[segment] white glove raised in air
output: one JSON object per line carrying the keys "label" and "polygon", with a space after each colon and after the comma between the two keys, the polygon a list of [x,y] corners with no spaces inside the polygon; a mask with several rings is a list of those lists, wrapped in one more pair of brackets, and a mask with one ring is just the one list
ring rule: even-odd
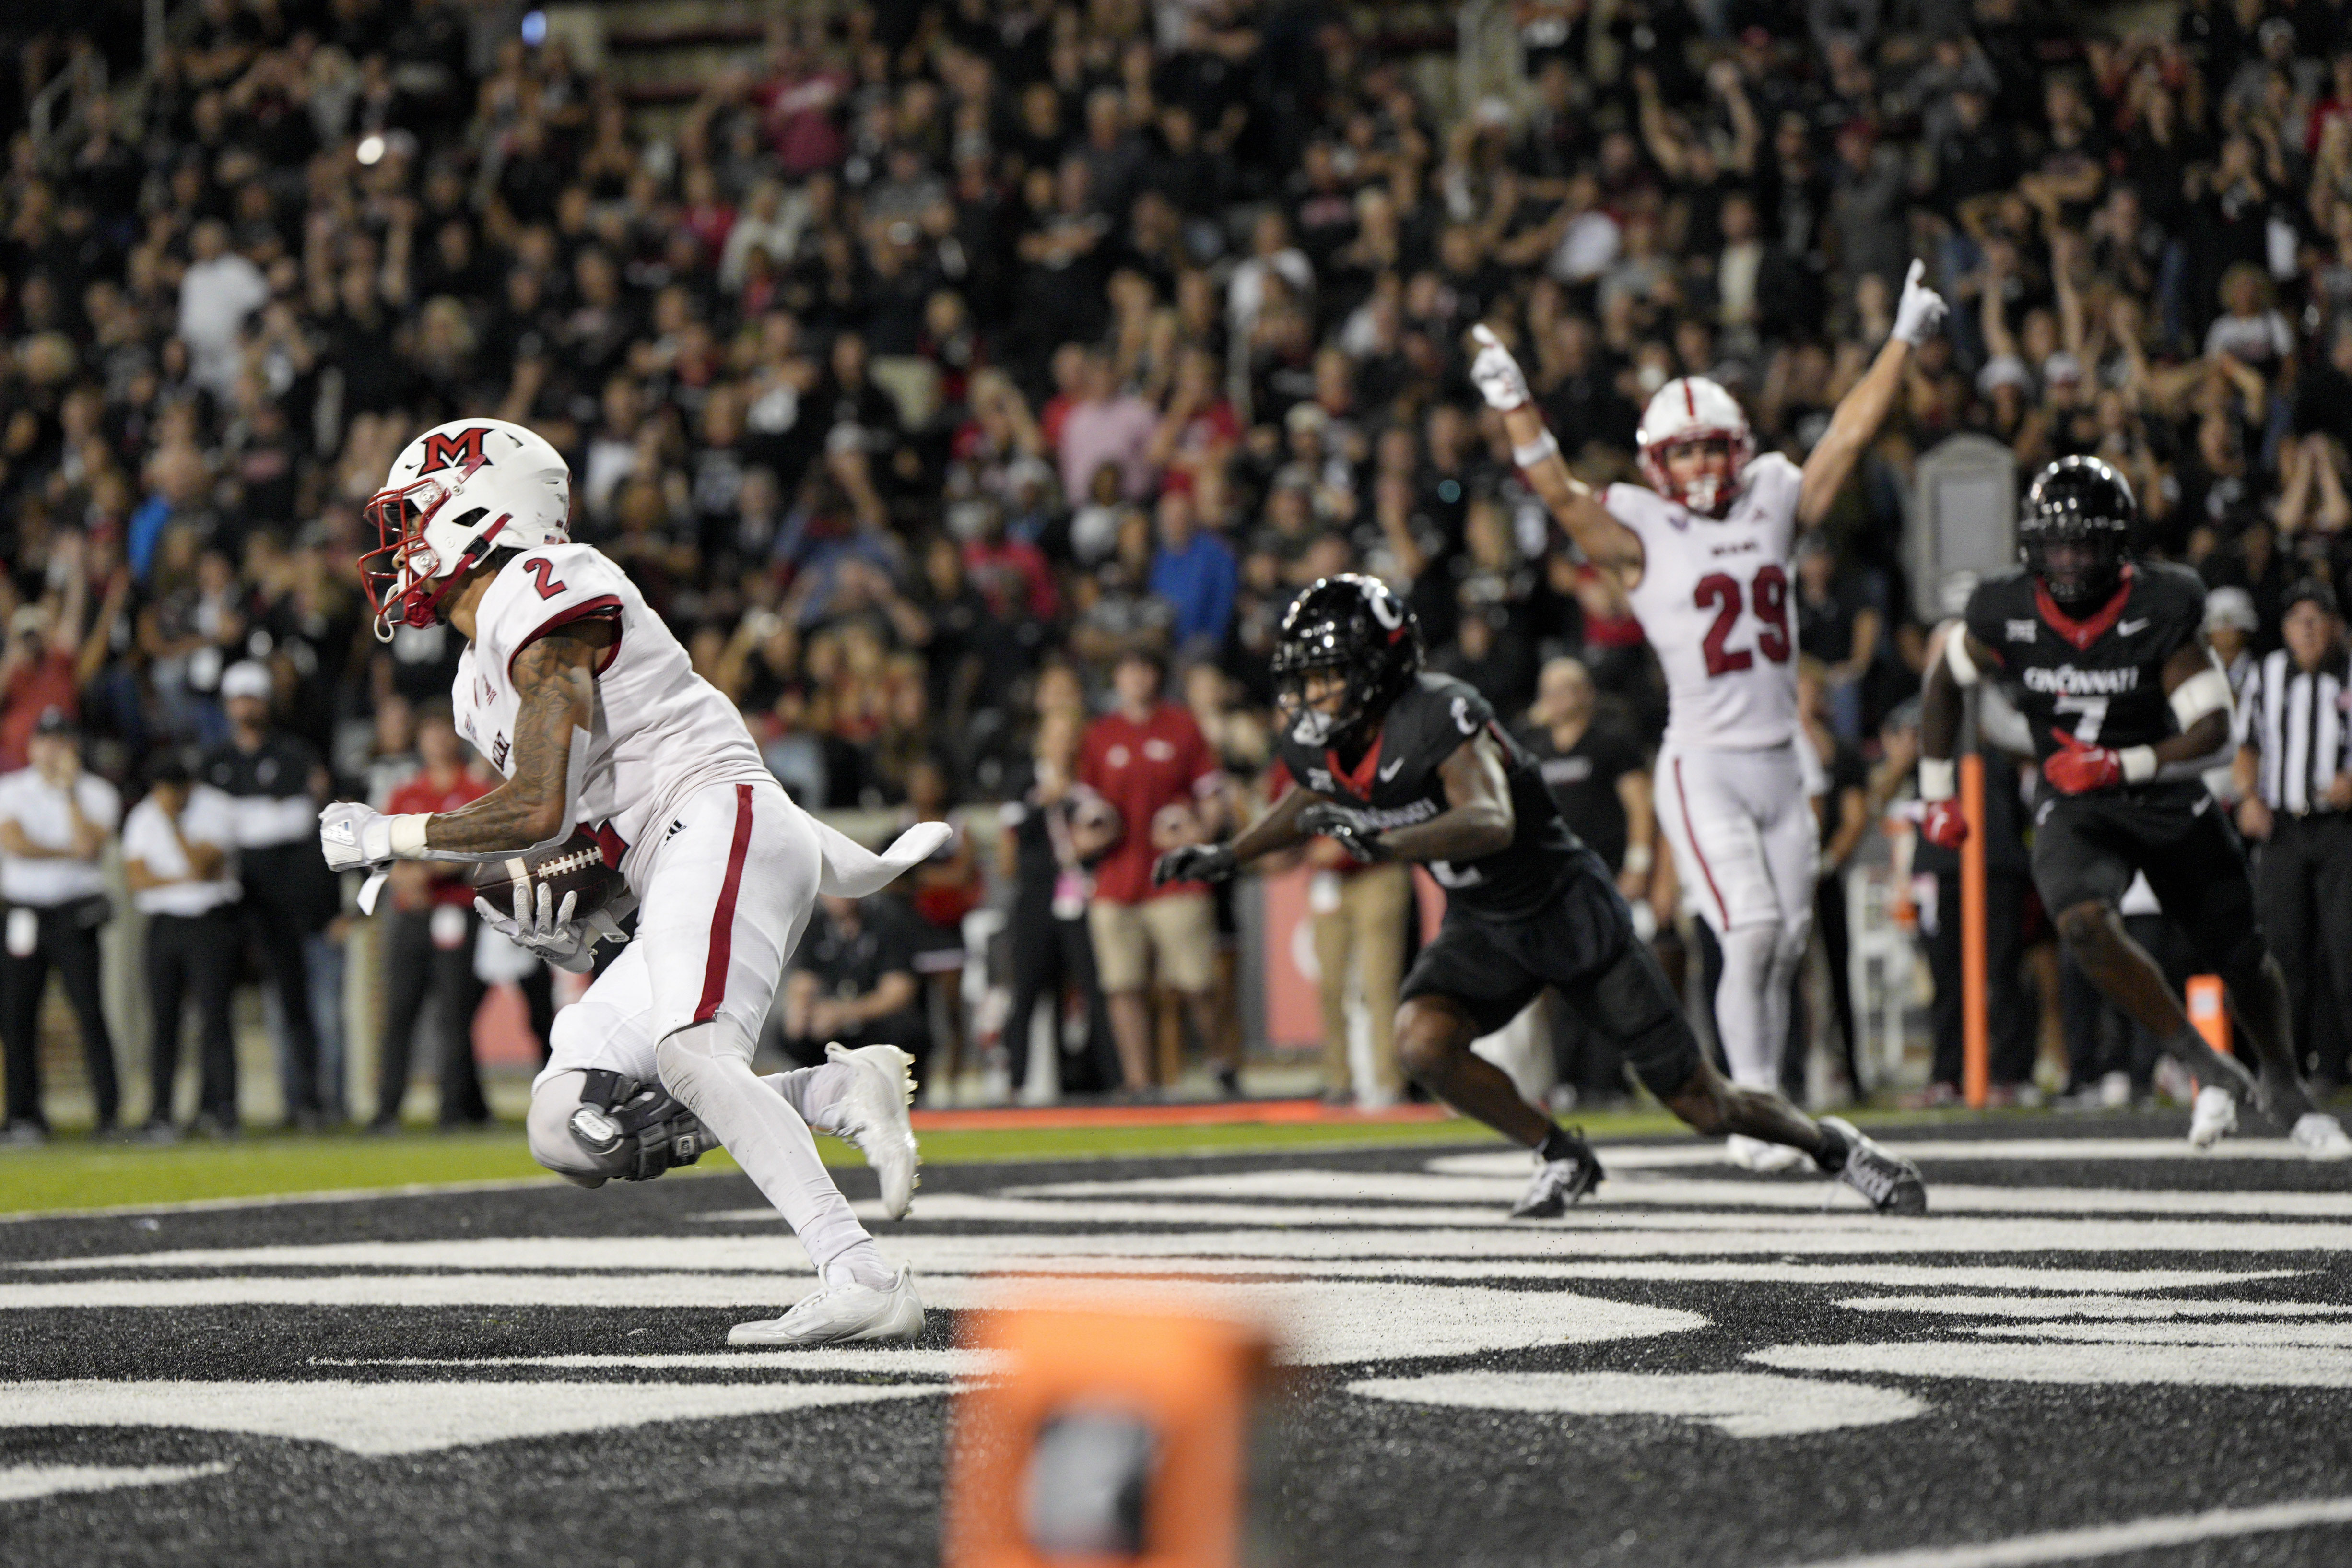
{"label": "white glove raised in air", "polygon": [[1915,258],[1907,272],[1890,335],[1916,348],[1930,334],[1937,331],[1948,308],[1942,296],[1924,284],[1925,262]]}
{"label": "white glove raised in air", "polygon": [[330,869],[336,872],[388,863],[395,858],[391,840],[394,819],[358,802],[334,802],[323,807],[320,815],[320,838],[323,858]]}
{"label": "white glove raised in air", "polygon": [[570,973],[587,973],[593,965],[593,949],[598,939],[619,939],[618,924],[602,912],[576,921],[577,892],[566,893],[560,907],[554,904],[551,889],[543,882],[535,883],[536,899],[525,886],[517,886],[510,917],[478,895],[474,908],[487,923],[515,944]]}
{"label": "white glove raised in air", "polygon": [[1480,324],[1473,328],[1471,336],[1479,348],[1470,370],[1470,377],[1490,407],[1505,412],[1528,403],[1528,388],[1523,373],[1512,354],[1490,329]]}

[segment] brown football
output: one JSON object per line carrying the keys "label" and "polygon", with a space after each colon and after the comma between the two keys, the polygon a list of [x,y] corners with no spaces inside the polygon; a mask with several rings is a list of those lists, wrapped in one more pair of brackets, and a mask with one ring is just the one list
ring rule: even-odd
{"label": "brown football", "polygon": [[503,914],[513,910],[518,883],[529,883],[530,897],[536,900],[538,885],[544,882],[551,889],[553,908],[560,911],[567,894],[578,895],[572,917],[577,921],[604,909],[626,888],[623,877],[605,864],[597,838],[583,827],[559,847],[536,853],[474,865],[469,878],[478,894]]}

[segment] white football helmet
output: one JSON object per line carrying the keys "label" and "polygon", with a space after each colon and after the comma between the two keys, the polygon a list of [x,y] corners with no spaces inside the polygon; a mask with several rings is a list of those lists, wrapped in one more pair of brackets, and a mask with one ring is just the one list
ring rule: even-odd
{"label": "white football helmet", "polygon": [[458,420],[430,429],[404,447],[393,465],[384,486],[368,503],[365,515],[378,528],[379,546],[360,557],[359,567],[380,640],[390,641],[395,622],[422,629],[441,619],[441,605],[463,574],[495,548],[525,548],[567,542],[570,499],[568,464],[548,441],[524,426],[494,419]]}
{"label": "white football helmet", "polygon": [[[1754,441],[1746,416],[1736,398],[1719,384],[1701,376],[1670,380],[1653,395],[1636,434],[1640,468],[1654,490],[1699,514],[1720,519],[1738,494],[1741,475],[1754,456]],[[1697,441],[1727,441],[1731,449],[1731,477],[1724,482],[1708,474],[1688,486],[1678,485],[1671,479],[1664,458],[1674,447]]]}

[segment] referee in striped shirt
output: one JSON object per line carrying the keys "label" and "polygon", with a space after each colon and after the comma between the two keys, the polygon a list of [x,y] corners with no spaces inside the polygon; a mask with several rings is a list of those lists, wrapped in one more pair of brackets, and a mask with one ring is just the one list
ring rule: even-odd
{"label": "referee in striped shirt", "polygon": [[[2347,651],[2336,596],[2325,581],[2306,577],[2290,589],[2284,605],[2284,647],[2265,656],[2247,688],[2244,742],[2239,758],[2240,824],[2248,837],[2261,842],[2256,879],[2258,916],[2285,973],[2296,1030],[2317,1093],[2346,1079],[2346,1029],[2339,1016],[2352,1006],[2352,679],[2347,679]],[[2337,1007],[2325,1021],[2313,1003],[2323,973],[2331,984]]]}

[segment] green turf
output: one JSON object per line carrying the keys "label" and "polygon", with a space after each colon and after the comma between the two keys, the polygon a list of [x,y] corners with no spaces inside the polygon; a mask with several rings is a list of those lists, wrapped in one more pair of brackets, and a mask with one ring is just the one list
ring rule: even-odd
{"label": "green turf", "polygon": [[[193,1141],[160,1147],[100,1142],[69,1133],[39,1149],[0,1149],[0,1215],[87,1209],[480,1181],[554,1180],[530,1159],[520,1124],[457,1133],[415,1130],[393,1136],[258,1134],[230,1142]],[[1232,1124],[1108,1128],[1050,1128],[928,1132],[921,1140],[929,1163],[1253,1152],[1313,1148],[1489,1143],[1496,1136],[1467,1120],[1399,1124]],[[1681,1123],[1663,1111],[1636,1111],[1584,1116],[1580,1124],[1595,1138],[1664,1134],[1681,1131]],[[1869,1116],[1873,1125],[1918,1125],[1971,1121],[1985,1113],[1945,1111]],[[857,1152],[834,1139],[817,1140],[829,1164],[859,1164]],[[737,1168],[723,1152],[714,1152],[684,1176],[732,1173]]]}
{"label": "green turf", "polygon": [[[531,1160],[520,1125],[456,1134],[419,1131],[394,1136],[257,1134],[229,1142],[192,1141],[158,1148],[66,1135],[41,1148],[0,1151],[0,1213],[24,1213],[450,1183],[551,1177]],[[932,1163],[1271,1150],[1314,1146],[1475,1142],[1492,1136],[1472,1122],[1450,1121],[1398,1125],[1223,1125],[1105,1129],[1072,1128],[936,1131],[923,1136],[924,1158]],[[828,1163],[859,1163],[857,1152],[835,1140],[818,1140]],[[736,1168],[722,1152],[715,1152],[688,1173],[731,1173]]]}

